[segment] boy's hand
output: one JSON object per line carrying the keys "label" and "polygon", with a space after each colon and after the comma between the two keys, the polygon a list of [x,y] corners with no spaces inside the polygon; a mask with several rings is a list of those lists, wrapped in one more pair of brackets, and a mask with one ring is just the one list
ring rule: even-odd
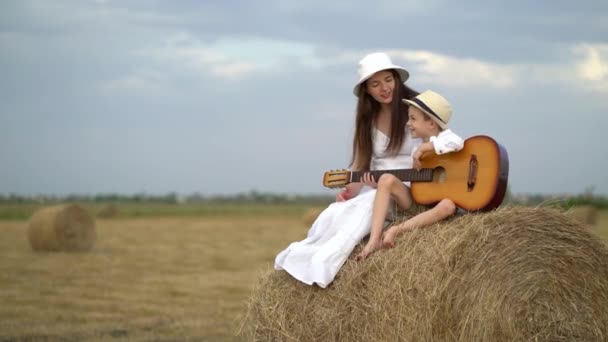
{"label": "boy's hand", "polygon": [[428,151],[434,151],[434,146],[432,142],[426,142],[421,144],[412,157],[413,159],[413,166],[416,170],[420,170],[422,167],[420,160],[421,160],[424,153]]}
{"label": "boy's hand", "polygon": [[422,166],[420,160],[422,158],[423,152],[418,149],[413,156],[413,167],[417,170],[419,171],[420,170]]}

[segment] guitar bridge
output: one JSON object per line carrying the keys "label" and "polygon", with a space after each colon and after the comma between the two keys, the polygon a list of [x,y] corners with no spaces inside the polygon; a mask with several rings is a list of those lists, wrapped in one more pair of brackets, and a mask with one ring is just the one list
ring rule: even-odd
{"label": "guitar bridge", "polygon": [[467,188],[468,192],[472,192],[474,188],[476,183],[478,171],[478,163],[476,154],[472,154],[472,155],[469,162],[469,171],[468,175]]}

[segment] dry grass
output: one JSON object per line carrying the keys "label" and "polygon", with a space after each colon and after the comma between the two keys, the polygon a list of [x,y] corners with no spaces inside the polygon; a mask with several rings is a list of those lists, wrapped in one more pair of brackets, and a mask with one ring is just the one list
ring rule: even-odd
{"label": "dry grass", "polygon": [[34,213],[29,222],[28,237],[33,250],[38,251],[70,251],[81,252],[90,250],[93,246],[96,238],[95,227],[95,221],[88,211],[78,205],[69,204],[46,207],[41,209]]}
{"label": "dry grass", "polygon": [[[300,216],[278,217],[273,215],[250,217],[240,215],[233,217],[134,219],[97,220],[97,242],[91,252],[82,254],[66,253],[33,253],[27,241],[27,221],[0,221],[0,332],[0,341],[241,341],[246,339],[234,336],[252,289],[259,281],[260,272],[269,268],[274,256],[290,242],[304,238],[307,230]],[[608,241],[608,211],[601,211],[598,216],[597,232]]]}
{"label": "dry grass", "polygon": [[266,217],[252,219],[244,217],[238,218],[179,219],[175,218],[118,220],[102,220],[97,222],[98,239],[95,248],[89,253],[33,253],[27,241],[27,222],[0,222],[1,239],[0,280],[0,341],[152,341],[175,340],[233,341],[242,340],[235,336],[240,314],[244,311],[245,303],[260,268],[269,265],[278,250],[304,233],[306,229],[297,218]]}
{"label": "dry grass", "polygon": [[322,211],[326,209],[326,207],[311,207],[303,214],[302,219],[303,224],[309,227],[310,227],[321,213]]}
{"label": "dry grass", "polygon": [[111,203],[105,205],[98,209],[96,216],[99,218],[116,218],[119,214],[119,206],[113,203]]}
{"label": "dry grass", "polygon": [[477,215],[468,215],[404,234],[394,249],[377,253],[361,264],[349,259],[328,289],[304,285],[283,272],[269,270],[260,280],[257,290],[253,293],[247,322],[248,332],[254,341],[516,341],[605,341],[608,336],[608,249],[588,227],[556,210],[545,208],[514,207]]}
{"label": "dry grass", "polygon": [[584,224],[592,226],[596,224],[598,215],[598,209],[592,206],[588,205],[581,206],[577,206],[573,207],[566,211],[566,214]]}
{"label": "dry grass", "polygon": [[597,212],[597,222],[593,225],[591,226],[594,232],[595,231],[607,244],[608,242],[608,210],[602,210]]}

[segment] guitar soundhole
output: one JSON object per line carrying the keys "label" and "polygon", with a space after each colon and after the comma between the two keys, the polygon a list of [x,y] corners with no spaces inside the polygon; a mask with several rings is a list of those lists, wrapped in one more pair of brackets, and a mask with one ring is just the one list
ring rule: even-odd
{"label": "guitar soundhole", "polygon": [[446,178],[446,172],[444,168],[442,167],[438,167],[433,170],[433,182],[437,183],[441,183],[445,182]]}

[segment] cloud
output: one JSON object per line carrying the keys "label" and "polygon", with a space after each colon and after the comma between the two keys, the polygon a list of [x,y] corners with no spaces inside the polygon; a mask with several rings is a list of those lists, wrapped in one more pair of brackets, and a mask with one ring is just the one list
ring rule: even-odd
{"label": "cloud", "polygon": [[162,47],[154,47],[140,50],[137,54],[141,57],[150,59],[155,61],[164,68],[168,66],[173,70],[180,69],[191,70],[221,78],[225,77],[234,80],[243,79],[256,72],[275,72],[288,66],[284,61],[296,59],[300,64],[312,67],[319,67],[320,63],[314,52],[314,47],[309,44],[288,41],[256,38],[222,38],[211,41],[205,41],[187,32],[179,32],[168,37]]}
{"label": "cloud", "polygon": [[172,66],[172,69],[189,69],[196,70],[200,72],[207,72],[214,68],[230,68],[234,61],[219,50],[214,48],[212,44],[205,44],[188,33],[181,32],[167,38],[163,46],[158,48],[143,49],[135,53],[144,58],[149,58],[159,64]]}
{"label": "cloud", "polygon": [[[157,47],[141,48],[134,53],[138,59],[148,61],[147,71],[137,70],[104,84],[103,90],[132,90],[141,92],[157,90],[162,84],[175,81],[182,75],[198,78],[209,78],[224,81],[239,81],[262,74],[279,74],[295,68],[304,71],[322,71],[333,72],[348,65],[354,65],[367,52],[351,50],[336,51],[301,42],[282,40],[254,38],[225,38],[212,41],[205,41],[187,32],[170,33]],[[523,62],[499,63],[469,56],[461,57],[428,50],[415,50],[393,49],[385,50],[395,61],[409,69],[416,82],[465,89],[491,89],[502,90],[525,86],[544,86],[552,84],[573,85],[583,90],[608,91],[608,44],[580,44],[570,48],[562,49],[563,53],[556,55],[542,63]],[[335,77],[345,77],[344,72],[338,72]]]}
{"label": "cloud", "polygon": [[577,64],[577,71],[578,75],[582,81],[595,90],[608,91],[608,44],[582,44],[577,46],[573,49],[576,54],[582,57]]}
{"label": "cloud", "polygon": [[435,85],[473,89],[478,88],[509,89],[526,86],[543,86],[559,84],[563,86],[575,87],[584,91],[588,90],[604,92],[608,92],[608,44],[585,44],[577,44],[572,47],[560,48],[542,62],[527,62],[494,63],[483,59],[470,57],[458,57],[433,51],[421,50],[389,50],[388,52],[398,65],[402,60],[404,66],[409,69],[412,75],[417,81]]}
{"label": "cloud", "polygon": [[101,83],[100,89],[105,93],[119,92],[120,93],[125,91],[135,93],[159,93],[163,88],[164,79],[163,75],[153,71],[148,71],[142,70],[129,75]]}
{"label": "cloud", "polygon": [[347,14],[350,16],[362,15],[366,13],[373,13],[376,15],[383,15],[389,17],[394,17],[403,18],[403,13],[414,14],[419,14],[427,12],[431,9],[438,7],[446,0],[408,1],[379,0],[375,1],[373,6],[362,6],[356,2],[348,0],[338,0],[329,2],[322,0],[299,1],[295,0],[282,0],[276,2],[275,7],[279,11],[287,14],[300,15],[311,15],[322,8],[324,14],[329,15],[340,15]]}
{"label": "cloud", "polygon": [[[179,83],[180,78],[212,79],[220,81],[241,81],[260,73],[277,74],[294,68],[319,69],[325,66],[344,63],[344,55],[322,57],[318,56],[314,46],[310,44],[284,40],[253,38],[221,38],[213,40],[204,40],[187,31],[165,33],[165,38],[158,41],[148,41],[147,46],[135,48],[127,58],[141,61],[133,66],[138,70],[127,70],[125,75],[119,76],[102,84],[101,88],[107,91],[118,90],[151,91],[164,84],[169,87],[171,82]],[[145,65],[146,71],[142,71],[141,65]],[[352,59],[347,53],[345,58]]]}
{"label": "cloud", "polygon": [[516,76],[516,67],[508,65],[495,64],[477,59],[473,58],[460,58],[428,51],[416,50],[392,50],[387,52],[392,56],[406,61],[406,65],[411,69],[415,71],[417,79],[426,82],[434,84],[441,84],[449,86],[472,87],[482,87],[487,86],[500,89],[514,87],[517,81]]}
{"label": "cloud", "polygon": [[[583,150],[589,146],[602,146],[602,127],[606,126],[608,78],[607,16],[608,2],[586,6],[561,0],[554,6],[526,1],[452,3],[444,0],[416,1],[381,0],[370,7],[368,3],[280,0],[251,3],[234,0],[165,2],[133,0],[116,1],[26,0],[3,3],[0,13],[0,93],[8,94],[0,104],[2,146],[32,147],[19,155],[4,152],[2,163],[11,166],[0,184],[5,189],[67,192],[100,189],[95,179],[105,175],[92,174],[88,185],[44,181],[32,186],[32,180],[45,178],[26,162],[51,158],[68,166],[73,161],[67,156],[35,148],[56,141],[48,132],[64,137],[64,147],[79,147],[76,155],[111,156],[102,163],[111,163],[140,182],[135,184],[118,176],[111,186],[122,191],[170,189],[182,174],[171,171],[165,175],[155,174],[140,180],[141,165],[161,166],[231,162],[231,166],[261,163],[278,170],[288,165],[299,173],[292,178],[312,180],[264,184],[261,177],[256,186],[269,189],[301,191],[318,188],[318,179],[308,176],[318,169],[348,161],[356,102],[351,92],[358,60],[370,51],[389,51],[395,62],[410,69],[413,87],[435,87],[449,97],[459,111],[454,129],[465,134],[483,132],[504,141],[513,159],[513,190],[552,191],[559,188],[576,191],[578,184],[564,180],[572,176],[555,172],[555,177],[524,177],[524,169],[536,169],[547,175],[546,159],[559,170],[560,155],[569,150]],[[590,166],[579,171],[590,184],[598,184],[602,193],[607,191],[603,173],[608,157],[603,149],[594,161],[579,153],[571,156],[574,164]],[[232,192],[250,188],[251,181],[206,183],[198,175],[184,180],[182,188]],[[582,118],[595,123],[583,131],[570,130]],[[107,136],[128,146],[126,150],[103,144]],[[536,158],[549,141],[553,149],[543,159]],[[98,140],[77,132],[98,130]],[[100,162],[84,158],[80,165]],[[117,130],[124,133],[124,139],[115,139]],[[223,141],[218,151],[212,141]],[[170,151],[183,149],[184,153],[176,155]],[[158,140],[164,136],[172,145]]]}
{"label": "cloud", "polygon": [[255,64],[242,62],[243,63],[236,62],[234,63],[228,63],[216,65],[211,66],[210,72],[214,75],[221,78],[236,79],[242,78],[242,77],[255,71],[257,68]]}

